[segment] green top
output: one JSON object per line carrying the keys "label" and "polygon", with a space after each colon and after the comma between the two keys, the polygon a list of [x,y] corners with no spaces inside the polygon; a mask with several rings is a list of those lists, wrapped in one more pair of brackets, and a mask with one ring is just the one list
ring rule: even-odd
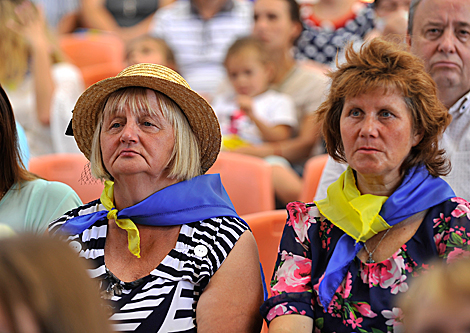
{"label": "green top", "polygon": [[41,179],[37,179],[32,181],[27,181],[20,184],[14,184],[0,201],[0,223],[8,226],[16,232],[30,232],[42,234],[46,231],[48,224],[70,210],[82,205],[80,198],[70,186],[59,182],[52,182]]}

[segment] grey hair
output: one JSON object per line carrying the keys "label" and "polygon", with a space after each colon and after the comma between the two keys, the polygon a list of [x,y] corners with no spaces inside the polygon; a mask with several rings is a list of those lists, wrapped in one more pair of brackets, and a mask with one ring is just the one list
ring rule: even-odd
{"label": "grey hair", "polygon": [[417,7],[422,0],[412,0],[410,4],[408,19],[408,26],[407,31],[409,36],[413,35],[412,34],[414,19],[415,12]]}

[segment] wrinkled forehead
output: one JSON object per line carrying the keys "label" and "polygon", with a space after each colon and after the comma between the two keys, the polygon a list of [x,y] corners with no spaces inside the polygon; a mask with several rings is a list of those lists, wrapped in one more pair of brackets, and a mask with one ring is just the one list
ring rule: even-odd
{"label": "wrinkled forehead", "polygon": [[429,24],[445,26],[449,26],[450,25],[455,27],[462,26],[470,26],[470,0],[421,0],[415,10],[413,31],[417,27],[421,27]]}

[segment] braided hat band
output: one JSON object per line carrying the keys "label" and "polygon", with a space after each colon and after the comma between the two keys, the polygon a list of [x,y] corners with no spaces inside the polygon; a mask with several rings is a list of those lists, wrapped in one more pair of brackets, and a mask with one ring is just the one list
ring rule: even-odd
{"label": "braided hat band", "polygon": [[79,148],[88,159],[90,159],[93,134],[104,109],[104,105],[110,94],[119,89],[127,87],[142,87],[151,89],[162,93],[170,98],[180,107],[197,139],[201,155],[201,167],[204,174],[212,166],[216,159],[220,150],[221,136],[218,120],[212,108],[206,100],[190,88],[187,82],[176,72],[164,66],[153,64],[137,64],[128,67],[122,71],[115,77],[107,78],[92,85],[83,92],[75,105],[72,122],[73,134]]}

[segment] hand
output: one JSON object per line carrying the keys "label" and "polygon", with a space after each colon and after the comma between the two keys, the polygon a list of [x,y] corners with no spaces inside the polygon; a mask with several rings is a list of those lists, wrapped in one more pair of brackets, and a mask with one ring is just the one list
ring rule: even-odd
{"label": "hand", "polygon": [[47,32],[46,23],[43,12],[40,8],[36,8],[30,1],[25,1],[19,5],[14,9],[17,16],[17,20],[10,19],[6,24],[7,27],[13,31],[23,36],[28,42],[33,47],[40,45],[48,45],[49,43],[47,36]]}
{"label": "hand", "polygon": [[253,101],[252,97],[245,95],[238,95],[236,98],[236,100],[239,106],[241,111],[242,111],[251,119],[253,119],[253,113],[252,109]]}

